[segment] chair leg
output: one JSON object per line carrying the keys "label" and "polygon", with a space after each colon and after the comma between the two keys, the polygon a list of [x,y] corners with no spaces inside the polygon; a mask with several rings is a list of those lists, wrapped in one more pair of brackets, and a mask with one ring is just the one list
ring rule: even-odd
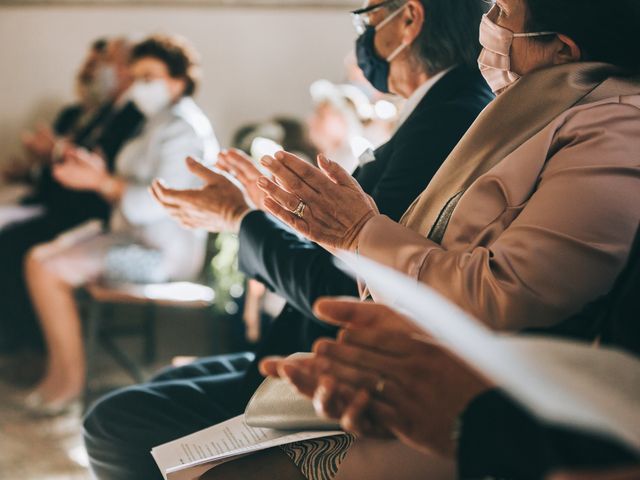
{"label": "chair leg", "polygon": [[121,349],[110,335],[100,335],[100,343],[102,347],[121,367],[131,378],[136,383],[140,383],[144,382],[145,375],[141,368],[130,357],[122,348]]}
{"label": "chair leg", "polygon": [[156,310],[154,305],[149,305],[145,307],[144,320],[144,348],[143,359],[146,366],[150,365],[155,362],[157,357],[156,328]]}
{"label": "chair leg", "polygon": [[103,311],[103,305],[98,302],[91,302],[87,310],[88,312],[86,326],[86,375],[85,386],[83,396],[83,408],[86,410],[90,404],[92,393],[91,381],[94,371],[95,359],[97,355],[97,347],[101,324]]}

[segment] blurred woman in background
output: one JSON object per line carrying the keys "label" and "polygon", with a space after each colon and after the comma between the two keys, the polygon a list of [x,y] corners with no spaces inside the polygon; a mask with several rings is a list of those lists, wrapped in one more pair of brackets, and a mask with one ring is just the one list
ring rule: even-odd
{"label": "blurred woman in background", "polygon": [[198,274],[202,267],[205,251],[205,235],[201,232],[184,230],[168,217],[164,210],[157,205],[147,190],[153,179],[159,177],[180,189],[193,186],[197,181],[184,165],[185,155],[212,161],[217,153],[218,145],[209,121],[192,99],[199,80],[198,57],[186,40],[171,36],[154,36],[136,45],[132,51],[130,69],[134,82],[129,93],[131,99],[147,119],[143,131],[123,148],[116,161],[116,172],[110,175],[100,155],[77,149],[71,150],[54,170],[54,177],[67,188],[96,192],[114,205],[108,234],[86,226],[63,235],[52,242],[35,247],[28,255],[25,268],[29,291],[43,330],[48,351],[48,363],[45,376],[32,394],[27,397],[25,406],[36,413],[53,414],[63,411],[81,393],[85,380],[85,364],[80,320],[73,294],[75,288],[100,279],[134,282],[160,282],[172,279],[188,279]]}

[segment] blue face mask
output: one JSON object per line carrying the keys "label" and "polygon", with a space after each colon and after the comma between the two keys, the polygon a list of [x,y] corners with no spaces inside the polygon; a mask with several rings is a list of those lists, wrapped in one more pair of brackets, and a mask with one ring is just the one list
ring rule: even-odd
{"label": "blue face mask", "polygon": [[374,42],[376,33],[384,27],[404,9],[405,5],[394,12],[382,22],[376,26],[367,26],[366,31],[356,40],[356,55],[358,64],[365,77],[375,89],[383,93],[389,93],[389,88],[388,84],[390,68],[390,64],[408,45],[403,43],[393,52],[386,59],[379,57],[375,50]]}

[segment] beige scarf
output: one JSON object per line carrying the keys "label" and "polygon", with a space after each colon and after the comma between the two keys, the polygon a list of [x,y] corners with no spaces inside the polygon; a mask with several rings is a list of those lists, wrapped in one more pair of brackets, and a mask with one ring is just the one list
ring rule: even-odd
{"label": "beige scarf", "polygon": [[464,193],[475,181],[543,129],[559,115],[574,106],[591,103],[620,95],[637,94],[640,90],[640,78],[615,77],[617,69],[610,65],[599,63],[585,63],[581,62],[547,68],[525,76],[516,84],[493,101],[479,116],[443,164],[426,189],[409,208],[401,220],[401,224],[430,238],[437,243],[441,242],[456,205]]}

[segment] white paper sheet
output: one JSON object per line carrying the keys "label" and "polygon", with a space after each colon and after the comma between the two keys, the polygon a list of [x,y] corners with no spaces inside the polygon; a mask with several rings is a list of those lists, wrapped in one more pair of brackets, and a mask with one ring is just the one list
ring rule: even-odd
{"label": "white paper sheet", "polygon": [[344,434],[340,431],[319,431],[295,432],[249,427],[244,420],[244,414],[227,421],[152,449],[152,455],[164,476],[166,480],[194,480],[210,469],[227,461],[236,459],[247,454],[294,442]]}
{"label": "white paper sheet", "polygon": [[383,302],[406,314],[420,327],[439,340],[464,360],[497,384],[533,413],[547,421],[594,432],[617,439],[640,453],[640,361],[631,355],[612,349],[597,349],[589,344],[530,336],[515,337],[499,336],[433,290],[418,282],[393,270],[352,254],[342,253],[340,257],[368,286],[385,295]]}

